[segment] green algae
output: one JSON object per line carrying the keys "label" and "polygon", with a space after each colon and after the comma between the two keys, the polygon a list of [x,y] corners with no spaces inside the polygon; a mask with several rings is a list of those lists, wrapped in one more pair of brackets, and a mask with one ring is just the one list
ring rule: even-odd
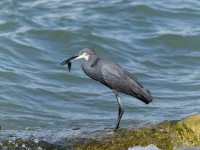
{"label": "green algae", "polygon": [[[127,130],[121,129],[114,133],[112,137],[107,140],[104,141],[104,140],[100,138],[98,139],[90,139],[89,141],[85,142],[86,140],[83,142],[77,143],[79,144],[72,145],[72,149],[83,150],[81,149],[94,150],[104,149],[117,150],[128,149],[129,147],[141,145],[139,146],[146,146],[152,144],[153,144],[160,148],[169,149],[167,150],[172,149],[173,145],[171,142],[171,140],[168,131],[162,130],[163,125],[156,128],[151,128],[153,129],[145,128],[134,130]],[[165,126],[168,126],[170,124],[165,124]]]}
{"label": "green algae", "polygon": [[81,150],[85,149],[90,150],[98,150],[102,149],[119,150],[128,149],[129,147],[141,145],[139,146],[146,146],[152,144],[156,145],[159,148],[163,150],[171,150],[176,149],[181,147],[192,146],[200,145],[200,115],[194,115],[196,116],[191,116],[182,120],[178,121],[174,121],[166,122],[168,121],[152,126],[154,127],[148,128],[142,128],[134,130],[130,130],[121,129],[114,133],[109,138],[105,138],[105,136],[100,137],[96,138],[86,139],[81,139],[76,143],[72,145],[71,146],[72,149]]}
{"label": "green algae", "polygon": [[191,116],[186,118],[182,120],[177,122],[176,125],[177,126],[174,126],[176,137],[177,142],[175,144],[176,147],[187,146],[195,146],[200,145],[200,115],[194,115],[196,116]]}

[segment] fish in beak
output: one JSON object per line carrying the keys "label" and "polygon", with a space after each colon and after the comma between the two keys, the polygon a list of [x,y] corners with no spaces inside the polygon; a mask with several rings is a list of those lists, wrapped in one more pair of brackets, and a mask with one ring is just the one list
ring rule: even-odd
{"label": "fish in beak", "polygon": [[68,69],[70,73],[71,67],[71,62],[79,56],[72,56],[72,57],[64,61],[60,64],[62,66],[66,64],[68,65]]}
{"label": "fish in beak", "polygon": [[64,61],[60,64],[62,66],[66,64],[68,65],[68,69],[70,73],[71,67],[71,62],[74,60],[82,59],[82,58],[86,60],[87,61],[88,60],[90,56],[85,52],[84,53],[80,53],[74,56],[73,56],[70,58]]}

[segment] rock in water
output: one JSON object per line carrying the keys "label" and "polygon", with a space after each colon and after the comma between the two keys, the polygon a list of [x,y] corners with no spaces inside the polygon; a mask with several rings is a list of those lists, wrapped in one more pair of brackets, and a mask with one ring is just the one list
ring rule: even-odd
{"label": "rock in water", "polygon": [[140,146],[144,147],[152,144],[159,148],[163,150],[171,150],[185,147],[190,146],[200,145],[200,114],[198,115],[190,116],[181,120],[177,121],[166,121],[162,123],[152,126],[154,127],[135,129],[137,130],[130,130],[120,129],[110,137],[107,138],[103,137],[104,138],[98,137],[100,138],[81,139],[76,143],[72,145],[72,148],[77,149],[89,149],[98,150],[99,148],[106,149],[114,149],[116,150],[127,149],[130,147],[136,146]]}

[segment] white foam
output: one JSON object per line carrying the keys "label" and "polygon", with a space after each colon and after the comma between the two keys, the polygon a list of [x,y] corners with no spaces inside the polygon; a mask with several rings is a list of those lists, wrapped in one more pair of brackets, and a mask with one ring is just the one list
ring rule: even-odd
{"label": "white foam", "polygon": [[152,144],[149,145],[145,147],[137,146],[129,147],[128,150],[160,150],[158,147]]}

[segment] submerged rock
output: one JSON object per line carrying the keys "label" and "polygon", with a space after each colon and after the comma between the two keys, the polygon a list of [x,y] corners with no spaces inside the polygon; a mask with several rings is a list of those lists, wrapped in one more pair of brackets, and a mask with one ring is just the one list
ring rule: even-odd
{"label": "submerged rock", "polygon": [[73,149],[82,150],[80,149],[95,150],[104,149],[117,150],[128,149],[129,147],[138,146],[147,146],[151,144],[152,144],[163,150],[171,150],[181,148],[188,146],[195,146],[200,145],[200,115],[195,115],[186,118],[179,121],[173,121],[167,122],[167,121],[154,126],[155,127],[147,128],[143,128],[135,130],[129,130],[121,129],[114,133],[109,137],[103,136],[97,138],[87,139],[80,139],[70,147]]}
{"label": "submerged rock", "polygon": [[51,150],[63,150],[65,149],[60,146],[56,145],[43,141],[38,141],[34,140],[24,139],[18,138],[20,139],[12,140],[13,141],[9,140],[1,141],[0,144],[0,149],[18,150],[28,150],[26,149],[35,150],[42,150],[46,149]]}

